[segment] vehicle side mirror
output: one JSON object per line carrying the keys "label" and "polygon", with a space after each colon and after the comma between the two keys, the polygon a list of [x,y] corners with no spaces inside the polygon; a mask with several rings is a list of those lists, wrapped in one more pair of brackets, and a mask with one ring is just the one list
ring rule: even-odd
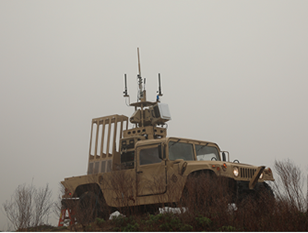
{"label": "vehicle side mirror", "polygon": [[226,157],[225,152],[222,152],[222,157],[223,161],[226,161]]}

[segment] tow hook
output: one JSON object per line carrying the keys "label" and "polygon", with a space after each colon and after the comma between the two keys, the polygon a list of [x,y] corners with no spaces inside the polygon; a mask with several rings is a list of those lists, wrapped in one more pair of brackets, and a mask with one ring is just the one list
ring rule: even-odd
{"label": "tow hook", "polygon": [[258,167],[258,168],[256,172],[249,183],[249,189],[253,189],[258,181],[259,178],[262,172],[264,171],[265,167],[266,166],[262,166]]}

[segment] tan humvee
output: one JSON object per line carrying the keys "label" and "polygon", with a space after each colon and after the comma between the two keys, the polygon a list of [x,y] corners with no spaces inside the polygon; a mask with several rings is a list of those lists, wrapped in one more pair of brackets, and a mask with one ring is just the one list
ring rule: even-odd
{"label": "tan humvee", "polygon": [[[128,129],[128,117],[123,115],[113,115],[92,119],[88,169],[87,175],[66,178],[61,182],[65,188],[65,193],[63,197],[63,204],[73,203],[77,204],[85,200],[83,206],[90,206],[89,192],[94,198],[94,202],[99,203],[103,209],[100,213],[104,217],[108,217],[110,212],[116,209],[121,211],[128,207],[153,207],[157,208],[171,203],[175,205],[181,201],[187,180],[195,174],[204,173],[208,174],[212,177],[221,177],[228,181],[229,191],[233,193],[232,200],[234,203],[243,190],[253,190],[258,185],[262,185],[272,193],[269,187],[264,181],[274,181],[271,169],[263,166],[255,166],[229,161],[229,153],[221,151],[216,143],[206,141],[173,137],[167,137],[167,131],[165,124],[171,117],[169,112],[168,105],[160,103],[159,99],[161,95],[160,80],[159,76],[159,88],[157,101],[153,102],[146,101],[146,92],[143,88],[143,80],[140,74],[140,62],[139,65],[139,83],[138,102],[129,104],[136,109],[129,121],[134,124],[134,128]],[[128,97],[127,90],[125,83],[124,97]]]}

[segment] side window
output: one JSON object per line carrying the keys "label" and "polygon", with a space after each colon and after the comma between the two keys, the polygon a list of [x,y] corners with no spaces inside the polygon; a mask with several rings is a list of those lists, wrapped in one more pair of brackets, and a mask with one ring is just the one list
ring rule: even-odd
{"label": "side window", "polygon": [[159,163],[161,162],[161,161],[160,157],[159,159],[158,147],[152,147],[154,148],[149,148],[140,150],[139,156],[140,160],[139,159],[140,165],[152,164]]}
{"label": "side window", "polygon": [[169,144],[169,160],[173,160],[182,159],[186,161],[193,160],[194,160],[194,156],[193,145],[189,143],[185,143],[179,142],[170,141]]}
{"label": "side window", "polygon": [[199,161],[212,160],[210,159],[215,158],[216,160],[220,160],[219,154],[218,153],[217,148],[209,146],[196,145],[196,149],[197,159]]}
{"label": "side window", "polygon": [[122,153],[121,158],[121,169],[133,169],[134,167],[134,160],[135,152],[133,151],[127,151],[129,152]]}

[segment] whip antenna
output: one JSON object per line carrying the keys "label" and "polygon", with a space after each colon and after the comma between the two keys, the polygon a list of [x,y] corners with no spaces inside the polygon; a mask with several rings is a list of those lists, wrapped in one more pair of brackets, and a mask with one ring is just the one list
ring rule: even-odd
{"label": "whip antenna", "polygon": [[163,96],[162,92],[161,91],[161,82],[160,73],[158,73],[158,79],[159,85],[158,94],[159,96]]}
{"label": "whip antenna", "polygon": [[127,90],[127,76],[128,75],[124,74],[125,88],[123,92],[124,96],[125,97],[129,97]]}
{"label": "whip antenna", "polygon": [[139,49],[140,48],[137,48],[138,62],[138,68],[139,74],[137,76],[138,81],[138,85],[139,89],[137,98],[142,101],[144,99],[143,80],[141,76],[140,60]]}
{"label": "whip antenna", "polygon": [[137,48],[138,60],[138,67],[139,75],[141,78],[141,73],[140,62],[139,49],[140,48]]}
{"label": "whip antenna", "polygon": [[156,97],[156,101],[159,102],[160,102],[160,101],[159,97],[164,95],[162,94],[161,89],[161,82],[160,73],[158,73],[158,89],[157,93],[158,93]]}

